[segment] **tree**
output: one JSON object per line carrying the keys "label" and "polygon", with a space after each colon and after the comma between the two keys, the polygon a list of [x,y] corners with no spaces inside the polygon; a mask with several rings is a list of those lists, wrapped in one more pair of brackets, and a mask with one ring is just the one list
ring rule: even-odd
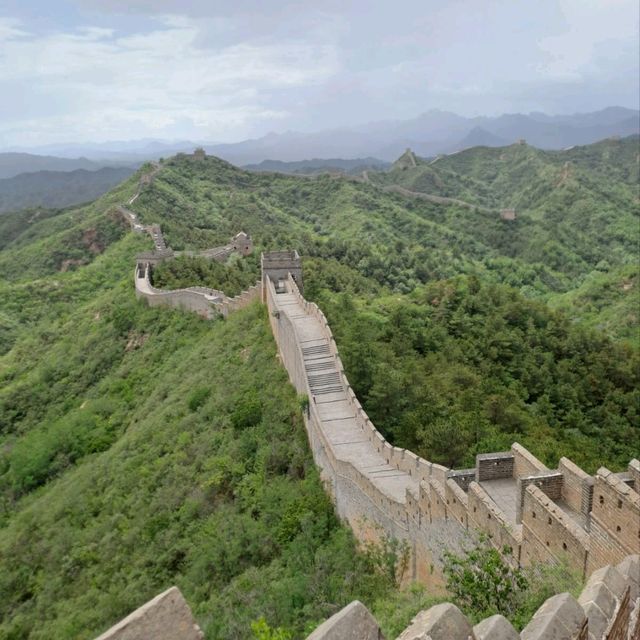
{"label": "tree", "polygon": [[510,565],[504,558],[512,554],[512,549],[506,546],[500,551],[491,546],[486,536],[481,536],[477,545],[468,551],[464,557],[447,551],[444,555],[444,572],[447,579],[447,588],[464,611],[479,619],[498,613],[511,618],[517,611],[522,593],[528,589],[529,582],[521,570]]}

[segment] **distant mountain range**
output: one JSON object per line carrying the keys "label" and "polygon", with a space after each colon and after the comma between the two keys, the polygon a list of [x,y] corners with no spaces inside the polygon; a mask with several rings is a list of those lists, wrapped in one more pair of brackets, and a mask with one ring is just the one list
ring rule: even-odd
{"label": "distant mountain range", "polygon": [[277,134],[272,133],[260,138],[232,144],[205,145],[207,152],[225,159],[235,164],[244,165],[267,159],[289,162],[312,156],[349,158],[372,156],[387,161],[395,160],[408,146],[425,158],[474,146],[504,146],[523,138],[530,145],[543,149],[560,149],[572,146],[589,144],[611,136],[627,136],[640,132],[640,112],[622,107],[611,107],[594,113],[554,116],[539,113],[523,114],[508,114],[497,117],[465,118],[452,113],[434,110],[408,121],[383,121],[352,128],[310,133],[288,132]]}
{"label": "distant mountain range", "polygon": [[109,190],[132,174],[134,169],[126,167],[104,167],[95,171],[80,169],[69,171],[41,171],[33,173],[24,173],[10,178],[0,179],[0,213],[32,207],[61,208],[91,201]]}
{"label": "distant mountain range", "polygon": [[[23,173],[32,173],[42,171],[67,172],[82,169],[89,171],[95,171],[106,166],[123,166],[124,162],[98,161],[91,160],[86,157],[78,157],[72,158],[17,152],[0,153],[0,179],[10,178]],[[136,163],[127,163],[127,166],[132,166]]]}
{"label": "distant mountain range", "polygon": [[297,161],[285,162],[277,160],[265,160],[258,164],[250,164],[243,166],[244,169],[252,171],[273,172],[299,174],[310,174],[322,172],[360,173],[364,170],[369,169],[384,169],[389,167],[390,163],[371,157],[366,158],[344,159],[339,158],[302,160]]}
{"label": "distant mountain range", "polygon": [[[640,132],[640,111],[614,106],[596,112],[549,116],[543,113],[507,114],[496,117],[485,116],[469,118],[445,111],[431,110],[411,120],[373,122],[359,126],[308,133],[292,131],[268,134],[259,138],[224,144],[190,140],[170,141],[148,139],[99,143],[59,144],[19,150],[58,156],[54,160],[67,162],[69,166],[35,166],[35,160],[20,159],[20,153],[0,154],[0,177],[8,177],[24,171],[86,169],[125,164],[130,165],[203,146],[207,152],[240,166],[255,165],[264,161],[299,162],[307,158],[363,159],[368,162],[373,158],[378,162],[395,160],[408,146],[423,158],[453,152],[473,146],[504,146],[521,139],[540,149],[560,149],[576,145],[585,145],[613,136],[623,137]],[[269,169],[267,164],[258,170],[300,170],[304,167]],[[304,162],[307,171],[314,160]]]}

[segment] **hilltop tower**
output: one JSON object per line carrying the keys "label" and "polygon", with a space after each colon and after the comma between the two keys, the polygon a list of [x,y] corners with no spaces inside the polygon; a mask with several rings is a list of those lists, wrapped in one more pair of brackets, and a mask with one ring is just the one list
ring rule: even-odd
{"label": "hilltop tower", "polygon": [[[262,279],[263,285],[266,283],[266,278],[270,279],[278,292],[285,290],[288,275],[290,274],[301,292],[303,291],[302,268],[300,256],[296,250],[290,251],[278,251],[263,253],[261,257]],[[262,290],[267,290],[264,285]]]}
{"label": "hilltop tower", "polygon": [[251,236],[242,231],[236,234],[232,240],[232,245],[234,250],[242,254],[240,255],[246,256],[252,253],[253,247]]}
{"label": "hilltop tower", "polygon": [[402,169],[412,168],[417,166],[416,156],[415,155],[410,148],[407,148],[403,154],[393,163],[393,168],[397,168]]}

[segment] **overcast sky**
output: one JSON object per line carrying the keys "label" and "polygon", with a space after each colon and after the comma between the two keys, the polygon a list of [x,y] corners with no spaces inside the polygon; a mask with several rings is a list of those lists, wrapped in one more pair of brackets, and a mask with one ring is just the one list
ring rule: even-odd
{"label": "overcast sky", "polygon": [[0,146],[144,138],[233,141],[274,131],[316,130],[383,119],[407,119],[435,107],[466,115],[495,115],[505,112],[573,113],[617,105],[637,108],[639,91],[638,2],[634,0],[304,0],[289,3],[267,0],[1,0],[0,13]]}

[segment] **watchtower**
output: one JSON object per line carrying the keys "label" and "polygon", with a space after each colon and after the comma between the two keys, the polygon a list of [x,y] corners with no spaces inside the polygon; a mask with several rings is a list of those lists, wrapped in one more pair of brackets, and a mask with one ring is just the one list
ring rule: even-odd
{"label": "watchtower", "polygon": [[286,284],[288,276],[290,273],[302,294],[303,289],[302,268],[300,256],[296,250],[290,251],[279,251],[262,253],[261,257],[262,279],[264,285],[268,277],[273,283],[277,292],[282,292],[286,291]]}
{"label": "watchtower", "polygon": [[241,255],[246,256],[252,253],[253,247],[251,236],[246,233],[242,231],[236,234],[232,240],[233,249],[241,253]]}

